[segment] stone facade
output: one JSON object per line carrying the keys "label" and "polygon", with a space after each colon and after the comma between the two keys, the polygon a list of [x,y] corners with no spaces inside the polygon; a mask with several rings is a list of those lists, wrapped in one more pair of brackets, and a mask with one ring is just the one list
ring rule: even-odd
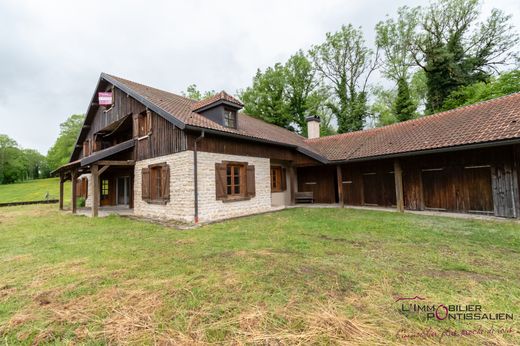
{"label": "stone facade", "polygon": [[[261,158],[202,152],[198,152],[199,222],[208,222],[273,210],[271,206],[270,175],[270,161],[266,158]],[[186,222],[194,222],[194,202],[193,151],[185,151],[179,153],[136,162],[134,180],[134,215],[166,219],[173,219]],[[255,197],[247,200],[227,202],[216,199],[215,164],[224,161],[233,161],[244,162],[255,166]],[[141,170],[149,165],[166,162],[170,168],[170,200],[166,205],[152,204],[143,201],[141,197]]]}
{"label": "stone facade", "polygon": [[80,180],[83,178],[87,178],[88,182],[87,187],[88,185],[87,192],[87,198],[85,202],[85,207],[92,207],[93,186],[91,178],[91,174],[82,174],[76,179]]}

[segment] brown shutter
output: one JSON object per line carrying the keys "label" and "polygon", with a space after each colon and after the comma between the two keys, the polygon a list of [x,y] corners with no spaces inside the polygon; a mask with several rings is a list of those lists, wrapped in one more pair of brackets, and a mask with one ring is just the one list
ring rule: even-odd
{"label": "brown shutter", "polygon": [[286,183],[286,168],[281,168],[281,191],[286,191],[287,188]]}
{"label": "brown shutter", "polygon": [[142,187],[141,185],[142,193],[142,199],[146,201],[150,200],[150,169],[148,168],[143,168],[142,171]]}
{"label": "brown shutter", "polygon": [[215,166],[215,175],[216,195],[216,199],[219,200],[225,199],[227,197],[226,188],[226,164],[224,163],[216,163]]}
{"label": "brown shutter", "polygon": [[88,198],[88,186],[89,180],[86,178],[84,178],[85,196],[84,194],[85,199]]}
{"label": "brown shutter", "polygon": [[247,196],[252,197],[256,196],[255,187],[255,169],[254,165],[247,165],[246,168],[246,175],[247,187],[246,191]]}
{"label": "brown shutter", "polygon": [[166,201],[169,201],[170,197],[170,187],[169,189],[170,182],[170,178],[169,165],[166,164],[161,167],[161,186],[162,192],[161,190],[162,199]]}
{"label": "brown shutter", "polygon": [[146,131],[145,135],[149,134],[152,130],[152,112],[149,110],[147,110],[146,113],[146,119],[147,123],[146,127]]}
{"label": "brown shutter", "polygon": [[139,126],[138,125],[138,114],[134,114],[136,113],[132,114],[133,122],[133,138],[138,137]]}

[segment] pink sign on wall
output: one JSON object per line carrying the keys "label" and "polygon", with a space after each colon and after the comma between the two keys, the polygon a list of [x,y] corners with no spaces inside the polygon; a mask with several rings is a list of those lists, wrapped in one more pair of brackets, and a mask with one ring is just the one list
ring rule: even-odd
{"label": "pink sign on wall", "polygon": [[112,92],[99,92],[98,95],[99,105],[104,106],[108,105],[112,105]]}

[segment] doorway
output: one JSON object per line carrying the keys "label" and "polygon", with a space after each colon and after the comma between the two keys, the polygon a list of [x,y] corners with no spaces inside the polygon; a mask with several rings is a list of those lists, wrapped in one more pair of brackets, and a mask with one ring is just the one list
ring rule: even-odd
{"label": "doorway", "polygon": [[129,198],[130,190],[130,178],[129,176],[126,176],[122,177],[118,177],[117,180],[117,190],[116,197],[117,195],[116,204],[119,205],[129,205],[130,197]]}

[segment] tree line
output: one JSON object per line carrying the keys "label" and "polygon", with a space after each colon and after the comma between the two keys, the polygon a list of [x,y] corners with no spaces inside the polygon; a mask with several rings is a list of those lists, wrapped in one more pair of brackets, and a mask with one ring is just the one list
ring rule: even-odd
{"label": "tree line", "polygon": [[68,163],[77,138],[84,120],[84,115],[79,114],[71,116],[64,122],[60,126],[60,135],[45,156],[33,149],[22,149],[15,140],[4,134],[0,134],[0,184],[6,184],[41,178],[49,178],[50,172],[63,165]]}
{"label": "tree line", "polygon": [[[426,7],[401,7],[394,16],[381,21],[375,27],[376,41],[371,45],[366,42],[362,29],[349,24],[343,26],[336,32],[326,34],[325,41],[315,45],[308,51],[298,51],[285,62],[257,71],[250,86],[238,92],[237,96],[243,101],[245,112],[271,123],[306,134],[305,116],[318,114],[322,119],[322,135],[354,131],[373,126],[380,126],[411,119],[468,104],[520,91],[518,47],[519,36],[511,24],[511,16],[498,9],[493,9],[488,17],[481,21],[481,2],[477,0],[436,0]],[[390,87],[373,84],[376,71]],[[203,96],[193,84],[187,95]]]}

